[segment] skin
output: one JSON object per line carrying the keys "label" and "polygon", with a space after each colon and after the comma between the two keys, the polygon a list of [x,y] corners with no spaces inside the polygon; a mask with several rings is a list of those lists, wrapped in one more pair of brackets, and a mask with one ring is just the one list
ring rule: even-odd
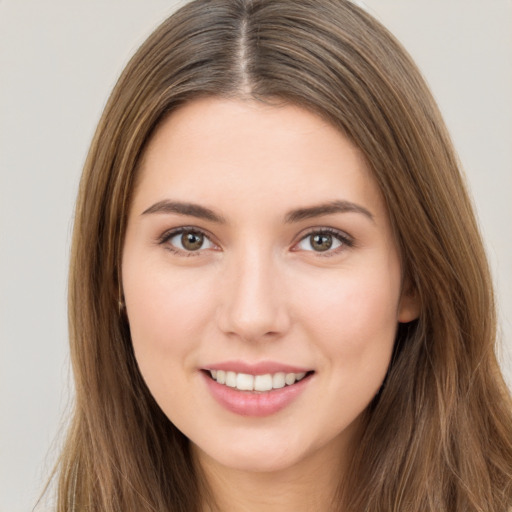
{"label": "skin", "polygon": [[[130,209],[122,263],[123,288],[136,358],[147,385],[165,414],[191,440],[195,459],[203,469],[221,510],[327,510],[340,476],[345,471],[351,450],[357,448],[361,415],[380,388],[389,364],[397,325],[417,318],[418,306],[413,294],[402,293],[401,266],[385,203],[361,153],[346,137],[315,114],[287,103],[275,106],[250,101],[204,98],[181,107],[161,124],[146,149]],[[286,408],[265,417],[241,416],[225,409],[210,395],[202,370],[214,363],[236,360],[249,362],[272,361],[308,368],[314,371],[301,393]],[[192,203],[209,209],[223,222],[197,217],[193,212],[151,211],[152,206],[166,200]],[[352,211],[325,212],[290,222],[289,212],[336,201],[350,202]],[[203,245],[193,252],[180,249],[181,235],[164,236],[170,230],[184,226],[205,234]],[[318,251],[312,243],[311,232],[337,230],[330,250]]]}

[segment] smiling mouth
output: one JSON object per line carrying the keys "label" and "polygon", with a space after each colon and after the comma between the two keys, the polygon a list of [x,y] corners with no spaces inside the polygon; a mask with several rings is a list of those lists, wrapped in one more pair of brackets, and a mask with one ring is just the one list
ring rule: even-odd
{"label": "smiling mouth", "polygon": [[294,373],[289,373],[279,372],[271,374],[255,375],[244,373],[239,373],[232,371],[217,370],[213,369],[205,372],[213,380],[222,385],[242,391],[257,392],[267,392],[291,386],[314,373],[313,371]]}

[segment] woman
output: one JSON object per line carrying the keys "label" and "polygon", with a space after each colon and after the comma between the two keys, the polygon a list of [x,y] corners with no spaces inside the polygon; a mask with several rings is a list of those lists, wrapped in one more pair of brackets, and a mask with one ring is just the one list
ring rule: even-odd
{"label": "woman", "polygon": [[76,410],[60,463],[59,510],[193,510],[504,511],[512,507],[512,428],[510,399],[494,355],[495,317],[491,283],[482,244],[451,144],[433,99],[410,58],[386,30],[353,4],[340,0],[215,0],[191,2],[162,24],[133,57],[112,93],[92,144],[81,183],[75,224],[70,281],[71,346],[76,386]]}

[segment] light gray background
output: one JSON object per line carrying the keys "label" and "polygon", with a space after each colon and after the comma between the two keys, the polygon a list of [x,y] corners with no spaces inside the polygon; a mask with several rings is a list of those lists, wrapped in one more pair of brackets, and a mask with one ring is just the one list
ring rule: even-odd
{"label": "light gray background", "polygon": [[[90,139],[110,89],[130,55],[161,20],[172,11],[177,2],[157,0],[0,0],[0,437],[0,512],[29,512],[56,457],[60,429],[69,399],[66,312],[66,277],[73,207],[77,184]],[[470,182],[496,281],[504,342],[502,356],[507,379],[512,383],[512,30],[512,0],[365,0],[368,10],[386,24],[406,46],[424,73],[442,109]]]}

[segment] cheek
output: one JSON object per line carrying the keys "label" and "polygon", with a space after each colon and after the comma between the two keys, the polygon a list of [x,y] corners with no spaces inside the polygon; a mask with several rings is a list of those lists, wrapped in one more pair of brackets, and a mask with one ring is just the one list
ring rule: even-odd
{"label": "cheek", "polygon": [[162,366],[163,361],[167,365],[183,364],[184,359],[195,350],[201,338],[200,332],[209,326],[207,320],[213,308],[211,286],[208,279],[185,272],[145,268],[145,272],[131,272],[130,265],[125,266],[123,284],[132,340],[137,360],[143,372],[149,366]]}
{"label": "cheek", "polygon": [[365,367],[374,366],[387,366],[394,342],[398,322],[397,317],[397,309],[400,291],[400,277],[398,268],[390,267],[388,272],[373,270],[357,272],[353,269],[330,279],[323,287],[319,282],[315,287],[306,284],[309,291],[307,306],[302,309],[305,320],[304,324],[332,358],[334,364],[355,368],[360,364]]}
{"label": "cheek", "polygon": [[145,267],[143,273],[127,264],[123,267],[123,285],[133,347],[136,360],[142,376],[151,393],[166,415],[176,424],[180,424],[188,418],[193,418],[197,410],[197,405],[190,384],[190,378],[196,374],[197,355],[200,350],[201,342],[210,326],[208,319],[211,315],[212,298],[211,287],[207,279],[191,278],[190,274],[182,271],[172,272],[166,266]]}

